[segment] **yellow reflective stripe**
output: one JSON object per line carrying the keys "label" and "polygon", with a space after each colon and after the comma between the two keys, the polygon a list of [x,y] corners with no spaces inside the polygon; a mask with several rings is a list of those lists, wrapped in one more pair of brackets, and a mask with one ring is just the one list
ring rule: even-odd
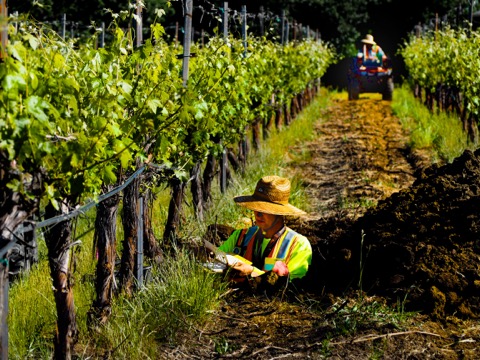
{"label": "yellow reflective stripe", "polygon": [[284,252],[285,256],[280,258],[278,256],[280,250],[281,250],[283,242],[284,242],[285,238],[289,232],[293,232],[292,230],[288,229],[287,229],[276,244],[275,246],[271,257],[274,258],[278,258],[278,260],[284,260],[290,252],[290,250],[295,241],[296,235],[296,233],[290,241],[287,248],[286,248]]}
{"label": "yellow reflective stripe", "polygon": [[275,245],[273,252],[271,257],[273,258],[277,258],[278,254],[279,251],[287,233],[289,231],[287,228],[286,230],[282,235]]}

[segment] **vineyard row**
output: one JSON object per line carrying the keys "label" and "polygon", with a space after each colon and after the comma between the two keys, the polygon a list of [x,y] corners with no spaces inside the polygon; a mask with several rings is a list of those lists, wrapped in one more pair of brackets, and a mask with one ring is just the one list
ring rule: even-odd
{"label": "vineyard row", "polygon": [[[158,23],[151,25],[151,37],[135,48],[132,21],[134,13],[115,16],[109,28],[113,41],[105,48],[96,49],[95,38],[84,44],[62,38],[34,22],[22,23],[18,30],[9,34],[8,55],[0,65],[0,189],[0,229],[3,240],[12,241],[15,229],[34,214],[43,220],[67,214],[88,199],[97,198],[123,183],[127,177],[148,163],[162,164],[164,168],[154,176],[149,172],[133,180],[123,191],[123,248],[118,285],[128,294],[134,287],[136,240],[138,224],[137,211],[141,183],[168,182],[173,192],[164,236],[167,240],[175,238],[187,182],[190,178],[194,206],[198,217],[208,205],[211,184],[217,172],[218,161],[225,152],[233,165],[246,159],[245,146],[237,147],[242,151],[234,151],[238,144],[244,144],[247,133],[253,134],[252,146],[258,146],[263,124],[263,136],[291,120],[302,106],[314,96],[320,78],[335,58],[334,52],[327,44],[313,40],[279,45],[263,38],[249,39],[248,43],[231,37],[213,38],[203,47],[193,44],[191,50],[188,84],[184,82],[180,50],[163,40],[164,28]],[[72,334],[77,333],[69,268],[72,228],[70,220],[66,220],[47,229],[45,235],[57,309],[63,309],[58,319],[55,352],[59,357],[72,349]],[[103,321],[111,302],[112,274],[115,257],[115,218],[120,198],[117,194],[98,204],[95,226],[98,254],[96,280],[97,298],[92,305],[91,318]],[[158,250],[158,242],[146,235],[144,251],[154,257]]]}
{"label": "vineyard row", "polygon": [[478,124],[480,116],[480,33],[466,29],[450,29],[439,31],[430,31],[421,36],[411,37],[400,51],[403,57],[417,97],[423,98],[427,106],[432,110],[436,105],[441,109],[454,112],[458,114],[471,140],[476,143],[478,142]]}

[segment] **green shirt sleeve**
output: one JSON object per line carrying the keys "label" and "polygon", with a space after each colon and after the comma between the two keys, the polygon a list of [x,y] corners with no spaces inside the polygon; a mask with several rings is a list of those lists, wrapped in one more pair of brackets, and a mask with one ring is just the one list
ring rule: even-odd
{"label": "green shirt sleeve", "polygon": [[287,265],[290,275],[290,280],[301,278],[305,276],[311,263],[312,255],[312,250],[311,245],[307,238],[299,234],[290,258]]}
{"label": "green shirt sleeve", "polygon": [[241,232],[241,229],[238,229],[233,232],[226,241],[219,246],[219,249],[223,251],[228,253],[232,253],[235,247],[239,236]]}

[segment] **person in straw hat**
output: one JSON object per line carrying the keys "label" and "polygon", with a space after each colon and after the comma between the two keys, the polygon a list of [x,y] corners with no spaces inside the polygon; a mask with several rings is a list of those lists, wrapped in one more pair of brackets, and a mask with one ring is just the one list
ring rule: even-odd
{"label": "person in straw hat", "polygon": [[311,245],[307,238],[294,231],[285,225],[284,215],[297,216],[307,214],[289,203],[291,182],[285,178],[277,176],[265,176],[259,180],[252,195],[234,197],[234,201],[239,205],[253,211],[255,219],[255,225],[249,228],[237,230],[218,248],[224,252],[239,255],[247,260],[234,263],[231,267],[236,270],[240,277],[254,277],[266,273],[291,280],[304,277],[308,270],[312,257],[312,250]]}
{"label": "person in straw hat", "polygon": [[367,67],[380,67],[383,65],[383,61],[386,60],[386,56],[384,52],[380,46],[374,41],[374,37],[370,34],[367,34],[365,38],[361,40],[363,44],[362,48],[358,51],[357,56],[357,62],[361,70],[363,70]]}

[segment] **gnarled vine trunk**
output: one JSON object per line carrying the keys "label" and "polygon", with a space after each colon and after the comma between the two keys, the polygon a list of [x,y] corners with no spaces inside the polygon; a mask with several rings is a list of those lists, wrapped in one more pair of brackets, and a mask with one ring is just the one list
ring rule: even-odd
{"label": "gnarled vine trunk", "polygon": [[275,126],[278,130],[282,129],[283,115],[283,106],[279,104],[275,111]]}
{"label": "gnarled vine trunk", "polygon": [[[15,162],[10,162],[4,153],[0,152],[0,239],[4,242],[14,240],[14,235],[16,228],[38,211],[38,200],[43,190],[42,183],[42,179],[43,175],[40,171],[36,173],[27,181],[25,181],[26,176],[22,176],[16,167]],[[6,185],[13,181],[18,181],[23,182],[23,188],[30,193],[33,197],[26,197],[12,190]]]}
{"label": "gnarled vine trunk", "polygon": [[148,204],[144,212],[143,224],[144,234],[143,232],[144,240],[144,252],[145,256],[154,261],[155,263],[160,264],[163,259],[163,253],[155,236],[153,231],[152,222],[152,217],[154,204],[154,200],[152,194],[152,192],[149,187],[143,194],[144,200],[144,204]]}
{"label": "gnarled vine trunk", "polygon": [[178,178],[174,177],[170,182],[171,186],[171,198],[168,211],[168,215],[164,233],[164,240],[168,243],[176,240],[177,236],[177,231],[179,226],[182,213],[182,206],[185,194],[185,188],[186,184]]}
{"label": "gnarled vine trunk", "polygon": [[108,319],[111,313],[111,305],[114,287],[114,272],[116,257],[116,221],[120,197],[118,193],[98,203],[95,224],[95,232],[94,236],[96,245],[96,251],[97,261],[95,285],[96,293],[96,297],[88,314],[89,325],[104,324]]}
{"label": "gnarled vine trunk", "polygon": [[204,216],[204,208],[205,208],[202,190],[201,175],[201,162],[199,162],[192,168],[191,173],[192,180],[191,183],[191,190],[193,202],[193,205],[197,219],[203,222]]}
{"label": "gnarled vine trunk", "polygon": [[[78,330],[74,302],[72,275],[70,271],[70,250],[72,246],[71,231],[71,221],[67,220],[59,223],[47,229],[45,233],[45,239],[48,251],[48,257],[57,313],[57,329],[54,341],[54,359],[71,359],[73,349],[78,337]],[[61,205],[61,209],[57,211],[50,205],[46,207],[45,218],[50,218],[68,213],[68,204],[70,203],[65,200]]]}
{"label": "gnarled vine trunk", "polygon": [[[18,227],[22,224],[38,211],[39,202],[39,198],[43,190],[42,181],[43,175],[40,171],[29,177],[23,177],[18,170],[15,162],[9,160],[7,154],[0,152],[0,249],[8,246],[11,250],[12,242],[16,241],[15,233]],[[8,301],[9,265],[7,259],[3,258],[0,261],[0,315],[1,325],[4,330],[0,332],[0,357],[6,359],[8,354],[8,336],[6,335],[7,327],[6,323],[8,308],[2,305],[8,305]],[[28,198],[12,190],[6,185],[13,181],[18,181],[23,182],[24,189],[34,196]]]}
{"label": "gnarled vine trunk", "polygon": [[203,173],[203,179],[202,194],[206,208],[211,200],[211,188],[213,180],[216,176],[215,171],[217,164],[217,160],[213,154],[208,154],[207,161]]}
{"label": "gnarled vine trunk", "polygon": [[283,104],[284,122],[286,126],[289,126],[290,124],[292,119],[287,102]]}
{"label": "gnarled vine trunk", "polygon": [[254,122],[252,126],[252,145],[254,150],[256,151],[260,148],[261,142],[261,126],[260,128],[261,123],[261,119],[257,117]]}
{"label": "gnarled vine trunk", "polygon": [[135,282],[134,274],[136,273],[136,256],[138,232],[138,204],[140,181],[140,177],[137,177],[123,190],[123,201],[122,222],[124,233],[123,245],[120,269],[119,277],[120,291],[124,291],[129,296],[133,294]]}

